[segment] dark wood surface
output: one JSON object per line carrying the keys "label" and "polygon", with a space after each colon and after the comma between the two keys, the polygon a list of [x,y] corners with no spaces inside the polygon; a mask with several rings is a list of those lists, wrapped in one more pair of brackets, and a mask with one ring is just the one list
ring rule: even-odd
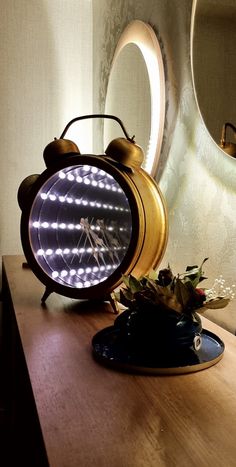
{"label": "dark wood surface", "polygon": [[[39,303],[45,289],[29,269],[22,269],[23,256],[4,256],[3,261],[5,286],[12,302],[12,311],[28,375],[36,410],[50,467],[149,467],[236,466],[236,341],[234,336],[218,326],[203,318],[204,327],[215,333],[224,341],[226,348],[222,360],[212,367],[196,373],[171,376],[145,376],[131,375],[105,368],[94,361],[91,350],[91,340],[96,332],[113,323],[115,317],[109,304],[95,304],[83,303],[54,294],[49,297],[44,308]],[[9,313],[5,307],[4,314]]]}

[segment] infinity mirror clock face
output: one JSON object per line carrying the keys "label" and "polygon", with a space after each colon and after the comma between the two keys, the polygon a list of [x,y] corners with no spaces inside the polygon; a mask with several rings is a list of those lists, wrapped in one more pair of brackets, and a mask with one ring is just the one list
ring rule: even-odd
{"label": "infinity mirror clock face", "polygon": [[47,276],[59,284],[68,287],[82,289],[94,286],[108,279],[120,265],[128,250],[132,233],[132,215],[128,199],[120,185],[112,175],[93,165],[74,166],[68,167],[54,174],[43,184],[34,201],[30,212],[29,235],[30,244],[38,264]]}

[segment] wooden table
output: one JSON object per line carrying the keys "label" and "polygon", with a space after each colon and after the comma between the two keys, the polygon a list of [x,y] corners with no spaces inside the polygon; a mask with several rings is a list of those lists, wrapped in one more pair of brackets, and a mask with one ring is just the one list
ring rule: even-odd
{"label": "wooden table", "polygon": [[3,282],[4,324],[7,370],[7,377],[11,398],[10,404],[15,430],[19,436],[23,454],[27,456],[30,444],[32,448],[29,456],[35,456],[36,461],[29,463],[32,467],[46,465],[53,467],[194,467],[230,467],[236,466],[236,341],[234,335],[203,318],[204,327],[218,335],[225,343],[226,349],[222,360],[212,367],[196,373],[171,376],[144,376],[130,375],[105,368],[94,361],[91,351],[91,339],[96,332],[115,321],[109,304],[94,306],[52,294],[43,309],[40,303],[44,288],[30,270],[22,269],[23,256],[4,256],[3,261]]}

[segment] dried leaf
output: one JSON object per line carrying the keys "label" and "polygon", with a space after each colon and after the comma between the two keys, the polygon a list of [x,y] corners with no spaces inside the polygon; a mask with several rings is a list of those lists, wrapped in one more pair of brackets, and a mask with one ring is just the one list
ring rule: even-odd
{"label": "dried leaf", "polygon": [[176,278],[176,280],[174,288],[174,293],[176,296],[177,300],[181,305],[184,310],[191,298],[191,292],[187,286],[178,278]]}
{"label": "dried leaf", "polygon": [[132,293],[135,293],[142,290],[142,287],[139,280],[137,280],[134,276],[130,275],[129,280],[129,286]]}
{"label": "dried leaf", "polygon": [[147,277],[149,278],[147,279],[155,280],[153,281],[157,280],[158,276],[158,273],[154,270],[152,269],[149,273]]}
{"label": "dried leaf", "polygon": [[224,298],[218,297],[220,298],[213,299],[209,301],[204,303],[204,307],[210,309],[218,309],[226,307],[230,301],[230,299]]}

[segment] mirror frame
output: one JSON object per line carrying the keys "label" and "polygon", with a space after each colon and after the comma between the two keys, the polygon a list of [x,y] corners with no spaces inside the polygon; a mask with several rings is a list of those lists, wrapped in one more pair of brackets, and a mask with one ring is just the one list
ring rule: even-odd
{"label": "mirror frame", "polygon": [[[143,168],[154,177],[156,175],[161,149],[164,131],[165,113],[165,81],[164,68],[161,50],[158,39],[153,29],[149,24],[139,20],[134,20],[127,25],[120,38],[116,47],[110,70],[111,75],[119,55],[125,46],[131,43],[136,44],[140,50],[144,59],[147,69],[149,80],[151,99],[151,124],[149,142],[147,154],[145,154],[145,159]],[[107,104],[105,101],[105,108],[107,114]],[[108,81],[107,93],[108,92],[109,80]]]}

